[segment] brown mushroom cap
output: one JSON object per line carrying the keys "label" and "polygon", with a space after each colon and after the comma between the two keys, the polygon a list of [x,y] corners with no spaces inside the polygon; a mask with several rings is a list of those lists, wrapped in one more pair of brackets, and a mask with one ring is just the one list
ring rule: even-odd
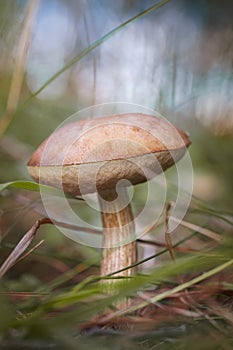
{"label": "brown mushroom cap", "polygon": [[134,113],[108,116],[92,119],[85,119],[67,124],[56,131],[39,146],[32,156],[28,163],[28,169],[31,176],[38,182],[51,185],[59,188],[63,187],[64,191],[77,195],[112,188],[119,180],[126,179],[133,184],[143,182],[168,168],[183,156],[190,143],[188,136],[183,132],[164,119],[144,114]]}

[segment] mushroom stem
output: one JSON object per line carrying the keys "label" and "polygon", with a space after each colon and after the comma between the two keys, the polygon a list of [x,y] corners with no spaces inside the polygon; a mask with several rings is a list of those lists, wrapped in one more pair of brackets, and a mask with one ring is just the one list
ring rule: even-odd
{"label": "mushroom stem", "polygon": [[[118,191],[113,190],[103,191],[99,192],[99,197],[103,226],[103,247],[101,269],[101,275],[104,276],[125,268],[136,263],[137,255],[136,239],[135,234],[134,220],[127,190],[125,187],[120,187]],[[127,277],[131,276],[135,269],[134,267],[130,269],[127,269],[116,274],[113,275]]]}

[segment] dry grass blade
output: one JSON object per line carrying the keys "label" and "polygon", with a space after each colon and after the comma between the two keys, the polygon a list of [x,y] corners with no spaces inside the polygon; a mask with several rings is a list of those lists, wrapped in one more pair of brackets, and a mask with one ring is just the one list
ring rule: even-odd
{"label": "dry grass blade", "polygon": [[[91,229],[86,227],[82,227],[77,225],[66,222],[59,221],[55,220],[52,217],[52,221],[55,225],[73,230],[85,232],[89,234],[102,234],[102,230],[95,229]],[[46,214],[43,208],[33,200],[33,201],[27,197],[21,194],[20,194],[15,197],[15,198],[19,203],[32,207],[35,212],[41,215],[45,215]],[[139,237],[136,241],[142,244],[155,246],[164,248],[167,247],[167,244],[153,239],[153,241],[144,239]],[[192,252],[196,252],[197,250],[191,248],[176,246],[174,244],[173,249],[182,252],[188,253]],[[144,234],[150,232],[150,230],[155,226],[151,227],[151,225],[149,229],[144,232]]]}
{"label": "dry grass blade", "polygon": [[198,276],[171,289],[165,291],[155,296],[150,298],[147,300],[143,302],[121,310],[118,310],[114,312],[106,317],[105,322],[107,322],[111,319],[127,314],[131,314],[131,313],[141,309],[146,306],[150,304],[156,303],[165,299],[179,292],[181,292],[194,285],[199,283],[212,276],[228,268],[232,265],[233,265],[233,259],[230,260],[210,270],[205,272]]}
{"label": "dry grass blade", "polygon": [[0,278],[15,264],[25,251],[31,243],[33,240],[40,226],[44,224],[51,223],[51,220],[47,218],[44,218],[37,220],[33,226],[30,229],[23,237],[8,257],[2,265],[0,269]]}
{"label": "dry grass blade", "polygon": [[170,216],[170,219],[180,224],[181,225],[190,229],[198,232],[202,234],[207,237],[212,238],[210,239],[214,240],[219,243],[223,241],[223,238],[218,234],[217,233],[205,228],[199,226],[195,224],[184,221],[180,221],[180,220],[172,216]]}
{"label": "dry grass blade", "polygon": [[222,306],[212,301],[212,303],[208,305],[210,309],[211,309],[213,313],[221,318],[227,320],[233,327],[233,316],[231,308],[233,307]]}
{"label": "dry grass blade", "polygon": [[20,257],[21,258],[18,258],[16,262],[18,263],[20,261],[24,259],[28,256],[36,249],[43,244],[44,240],[42,240],[39,242],[27,252]]}
{"label": "dry grass blade", "polygon": [[0,137],[2,136],[9,125],[16,110],[18,103],[24,76],[25,66],[27,58],[29,45],[32,31],[32,26],[36,12],[38,4],[39,4],[39,0],[29,0],[29,4],[22,31],[20,36],[17,50],[15,67],[8,97],[7,105],[5,113],[0,121]]}

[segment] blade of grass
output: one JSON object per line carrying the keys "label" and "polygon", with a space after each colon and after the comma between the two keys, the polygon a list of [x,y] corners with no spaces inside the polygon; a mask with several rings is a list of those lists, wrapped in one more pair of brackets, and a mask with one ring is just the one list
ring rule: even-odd
{"label": "blade of grass", "polygon": [[[40,192],[42,191],[49,194],[59,196],[64,195],[64,192],[51,186],[39,184],[35,182],[30,181],[18,180],[14,180],[16,181],[12,181],[0,184],[0,192],[8,188],[8,187],[12,187],[26,190]],[[67,194],[65,195],[69,198],[75,198],[71,196],[70,196]],[[79,197],[76,198],[78,200],[83,200]]]}
{"label": "blade of grass", "polygon": [[200,226],[183,220],[181,221],[178,219],[172,216],[171,215],[170,219],[176,222],[180,223],[180,225],[188,228],[195,231],[200,233],[207,237],[212,239],[219,243],[220,243],[223,241],[223,237],[221,237],[218,233],[214,232],[211,230],[201,227]]}
{"label": "blade of grass", "polygon": [[[152,283],[161,281],[169,277],[176,276],[182,272],[192,272],[203,271],[204,268],[213,268],[196,277],[191,280],[159,294],[145,302],[133,306],[124,310],[113,312],[103,321],[104,323],[116,317],[136,311],[150,303],[154,303],[176,294],[216,274],[229,267],[233,264],[233,259],[227,261],[225,257],[216,253],[212,260],[204,256],[194,256],[183,259],[179,259],[176,264],[170,264],[156,269],[148,275],[137,275],[125,284],[118,288],[117,294],[107,297],[104,293],[101,282],[96,285],[96,281],[92,281],[92,285],[87,285],[81,290],[72,292],[62,293],[58,295],[52,295],[47,298],[31,313],[24,317],[14,321],[12,325],[16,327],[30,323],[34,319],[42,318],[40,317],[50,311],[69,306],[79,303],[78,308],[75,312],[75,322],[76,324],[88,319],[88,317],[98,314],[114,303],[120,297],[132,295],[136,292],[145,288]],[[226,262],[216,267],[216,263],[220,263],[223,259]]]}
{"label": "blade of grass", "polygon": [[46,224],[51,221],[51,220],[47,218],[42,218],[44,219],[38,219],[35,223],[27,232],[20,241],[4,262],[0,268],[0,278],[2,278],[7,271],[13,266],[17,263],[18,260],[22,255],[31,243],[33,240],[37,232],[41,225]]}
{"label": "blade of grass", "polygon": [[[10,209],[4,210],[4,214],[6,213],[10,213],[11,211],[14,212],[10,214],[11,216],[11,222],[4,231],[1,235],[0,246],[4,246],[5,248],[5,241],[3,244],[3,239],[11,232],[13,228],[17,226],[22,219],[22,217],[26,216],[32,209],[36,202],[38,202],[38,199],[34,199],[33,203],[31,200],[30,204],[23,205],[23,207],[20,206],[18,209],[15,205],[13,208],[13,205]],[[6,247],[11,249],[15,246],[10,244],[8,247],[6,243]]]}
{"label": "blade of grass", "polygon": [[99,264],[99,255],[97,254],[91,259],[87,259],[73,268],[66,272],[61,275],[45,285],[42,286],[37,289],[37,292],[50,292],[61,285],[70,280],[79,274],[85,271],[94,265]]}
{"label": "blade of grass", "polygon": [[23,260],[33,252],[44,243],[44,240],[42,240],[39,242],[33,247],[27,251],[27,252],[17,259],[16,263],[21,262],[19,261]]}
{"label": "blade of grass", "polygon": [[[138,266],[144,263],[145,263],[150,260],[158,257],[167,252],[169,252],[169,250],[170,249],[166,248],[157,253],[142,260],[141,260],[135,264],[127,267],[123,269],[116,271],[108,275],[109,277],[114,275],[115,274],[119,273],[128,269],[131,268]],[[197,233],[195,232],[194,232],[181,240],[174,244],[173,243],[173,248],[177,247],[178,246],[191,238]]]}
{"label": "blade of grass", "polygon": [[[230,225],[233,226],[233,221],[228,218],[227,215],[229,216],[229,214],[221,214],[216,211],[211,209],[207,207],[201,206],[203,207],[198,208],[198,214],[206,215],[207,214],[218,219],[220,219]],[[232,213],[231,216],[232,218]]]}
{"label": "blade of grass", "polygon": [[[114,298],[129,296],[151,284],[157,283],[165,278],[179,275],[182,272],[192,272],[212,267],[217,261],[218,263],[224,258],[221,256],[214,256],[213,259],[198,255],[200,256],[194,256],[178,260],[176,264],[169,264],[153,270],[150,274],[137,274],[125,283],[118,287]],[[86,280],[82,282],[82,288],[80,289],[75,288],[71,291],[54,296],[52,296],[41,305],[41,309],[46,310],[61,307],[65,307],[71,304],[81,301],[85,301],[85,297],[89,298],[91,296],[95,297],[95,291],[98,291],[101,295],[106,297],[102,284],[98,280],[98,276],[89,276]],[[121,310],[120,315],[133,312],[151,303],[157,302],[184,290],[208,278],[228,267],[233,264],[233,258],[216,267],[196,277],[191,280],[181,284],[179,284],[175,287],[157,295],[149,301],[138,304],[126,309]]]}
{"label": "blade of grass", "polygon": [[4,190],[9,187],[13,187],[23,189],[32,191],[36,191],[39,192],[41,188],[50,189],[54,189],[51,187],[47,186],[36,183],[29,181],[25,181],[18,180],[14,181],[3,183],[0,184],[0,192]]}
{"label": "blade of grass", "polygon": [[123,29],[135,21],[156,10],[171,1],[172,0],[163,0],[147,9],[141,12],[135,16],[126,21],[110,31],[99,39],[94,42],[85,49],[80,53],[74,57],[63,67],[59,70],[50,78],[36,91],[18,108],[18,111],[24,109],[28,103],[40,93],[51,83],[63,73],[73,65],[79,61],[85,56],[99,46],[105,41],[107,40],[119,31]]}
{"label": "blade of grass", "polygon": [[[208,214],[215,217],[220,219],[233,226],[233,221],[228,217],[233,217],[233,212],[231,211],[225,211],[227,210],[222,211],[218,209],[217,210],[210,206],[209,204],[202,200],[192,194],[192,198],[191,205],[189,210],[192,211],[198,211],[198,213],[203,214]],[[174,184],[170,182],[168,182],[168,187],[169,191],[173,191],[170,193],[177,193],[177,185]],[[179,188],[179,191],[183,194],[181,195],[190,197],[190,193],[185,190],[181,188]]]}
{"label": "blade of grass", "polygon": [[[87,286],[90,283],[97,282],[102,279],[108,279],[114,278],[114,275],[117,274],[123,270],[118,270],[113,273],[106,276],[90,276],[85,279],[72,289],[72,292],[76,292]],[[153,259],[159,256],[164,253],[169,251],[169,248],[167,248],[157,253],[156,254],[149,257],[143,260],[142,260],[136,264],[137,266],[151,259]],[[174,246],[175,247],[179,246],[180,244],[191,238],[194,234],[193,232],[192,234],[176,243]],[[135,266],[136,265],[131,265],[124,269],[129,269]]]}
{"label": "blade of grass", "polygon": [[[0,278],[16,263],[26,257],[34,251],[43,241],[39,242],[36,246],[31,249],[27,251],[26,251],[28,247],[33,240],[37,232],[41,225],[48,224],[55,224],[65,227],[69,227],[69,228],[73,225],[70,225],[58,222],[53,222],[50,218],[44,217],[45,218],[38,219],[35,223],[23,237],[17,245],[15,246],[13,250],[8,257],[4,262],[0,268]],[[91,259],[91,263],[92,263],[97,260],[96,259],[96,254],[94,258],[95,259]],[[75,228],[79,230],[83,228],[80,227],[76,227],[75,225]],[[82,268],[86,269],[87,267],[82,264]],[[67,275],[70,276],[70,271],[68,271]],[[76,272],[73,276],[78,272],[75,268]],[[88,267],[89,265],[90,267],[90,261],[89,263]],[[61,280],[64,281],[64,279]]]}
{"label": "blade of grass", "polygon": [[192,201],[196,207],[192,210],[196,210],[201,214],[208,214],[219,219],[220,219],[233,226],[233,221],[231,220],[230,220],[229,216],[233,217],[233,212],[228,212],[217,210],[211,207],[207,204],[196,197],[194,196],[192,196]]}
{"label": "blade of grass", "polygon": [[30,40],[31,39],[32,27],[38,5],[39,5],[39,0],[28,0],[28,7],[24,22],[22,31],[20,36],[16,56],[15,67],[14,71],[9,92],[7,104],[5,113],[0,121],[0,139],[8,127],[11,122],[16,111],[20,96],[21,89],[23,82],[25,67],[27,59]]}
{"label": "blade of grass", "polygon": [[233,259],[230,260],[196,277],[191,280],[177,286],[171,289],[161,293],[149,299],[149,300],[133,306],[124,310],[122,310],[118,311],[113,314],[112,314],[105,319],[105,323],[106,322],[115,317],[124,315],[130,313],[134,312],[146,306],[151,303],[155,303],[160,301],[166,298],[171,296],[176,293],[180,292],[196,284],[201,282],[206,279],[212,276],[233,265]]}

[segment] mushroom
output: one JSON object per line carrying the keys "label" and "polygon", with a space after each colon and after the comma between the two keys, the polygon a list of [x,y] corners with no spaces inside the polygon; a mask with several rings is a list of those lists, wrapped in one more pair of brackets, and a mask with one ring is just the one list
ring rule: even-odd
{"label": "mushroom", "polygon": [[137,259],[137,252],[134,219],[127,190],[129,182],[134,185],[146,181],[169,167],[177,161],[184,155],[186,148],[190,143],[188,136],[183,132],[164,119],[146,114],[133,113],[107,116],[90,119],[84,119],[69,123],[57,130],[47,139],[43,142],[33,154],[28,163],[28,170],[31,176],[38,182],[60,188],[74,196],[80,196],[91,193],[97,192],[100,205],[103,227],[103,242],[102,251],[101,274],[103,276],[119,271],[115,276],[130,277],[135,270],[134,268],[126,268],[135,264]]}

